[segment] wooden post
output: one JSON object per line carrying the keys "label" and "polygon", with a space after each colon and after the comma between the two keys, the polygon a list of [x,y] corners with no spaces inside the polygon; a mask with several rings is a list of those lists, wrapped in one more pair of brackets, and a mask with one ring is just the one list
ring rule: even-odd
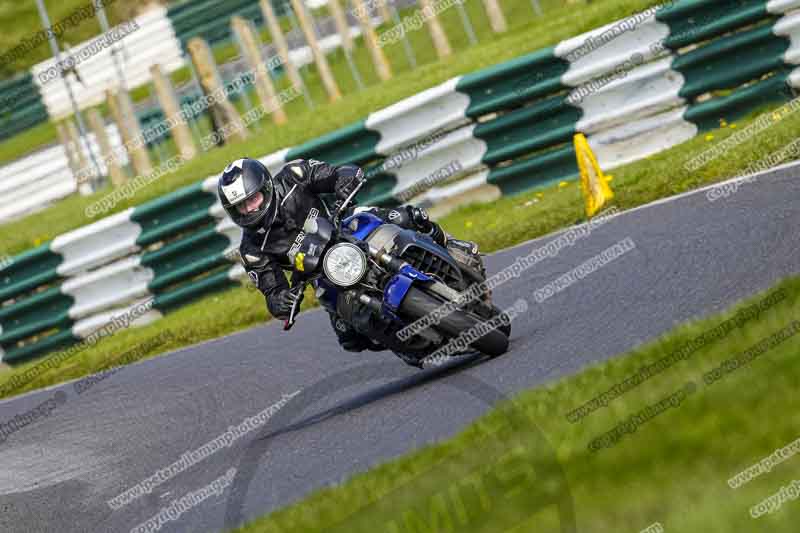
{"label": "wooden post", "polygon": [[426,22],[438,56],[440,59],[448,56],[452,54],[452,50],[445,32],[438,18],[431,0],[420,0],[422,10],[426,15]]}
{"label": "wooden post", "polygon": [[187,47],[196,70],[199,82],[205,95],[211,101],[210,110],[216,117],[215,122],[218,128],[225,132],[230,132],[230,134],[224,134],[224,138],[232,137],[236,139],[243,140],[249,138],[249,133],[237,111],[227,97],[222,80],[213,57],[210,47],[204,40],[196,37],[189,40]]}
{"label": "wooden post", "polygon": [[291,0],[291,3],[305,37],[305,39],[311,49],[316,65],[324,86],[331,102],[339,100],[342,97],[340,91],[332,74],[327,60],[318,43],[309,17],[302,0]]}
{"label": "wooden post", "polygon": [[484,6],[489,18],[490,26],[495,33],[501,33],[507,31],[507,23],[501,8],[499,4],[498,0],[483,0]]}
{"label": "wooden post", "polygon": [[268,26],[272,39],[287,75],[293,86],[299,92],[303,92],[303,84],[296,67],[290,60],[288,46],[277,18],[271,4],[271,0],[260,0],[261,9]]}
{"label": "wooden post", "polygon": [[73,146],[74,152],[79,169],[76,178],[77,184],[79,188],[88,184],[93,173],[93,168],[88,167],[88,162],[81,146],[79,133],[73,120],[70,118],[66,120],[66,129],[70,144]]}
{"label": "wooden post", "polygon": [[262,58],[259,45],[259,40],[249,23],[239,16],[233,16],[232,21],[232,29],[238,37],[243,49],[242,53],[254,76],[256,90],[258,94],[264,111],[272,113],[272,118],[276,125],[284,124],[287,120],[285,112],[277,98],[275,89]]}
{"label": "wooden post", "polygon": [[[125,89],[118,91],[117,96],[122,113],[125,126],[134,139],[140,139],[144,140],[140,124],[135,114],[133,103],[128,92]],[[153,172],[153,168],[147,148],[146,142],[138,142],[133,150],[128,150],[131,154],[133,162],[133,166],[138,175],[148,175]]]}
{"label": "wooden post", "polygon": [[112,119],[116,125],[123,145],[122,147],[128,155],[128,159],[131,164],[133,160],[130,147],[134,146],[134,140],[131,134],[125,126],[122,113],[120,109],[119,103],[115,93],[110,89],[106,89],[106,102]]}
{"label": "wooden post", "polygon": [[65,122],[60,122],[56,124],[56,131],[60,144],[63,146],[67,156],[69,168],[77,180],[79,173],[81,170],[79,160],[74,148],[70,140],[70,139]]}
{"label": "wooden post", "polygon": [[369,16],[369,12],[365,7],[363,0],[352,0],[354,12],[358,18],[364,40],[370,52],[372,60],[379,78],[383,81],[391,80],[392,74],[390,64],[378,43],[377,36],[371,24]]}
{"label": "wooden post", "polygon": [[106,92],[107,104],[112,117],[118,128],[131,164],[136,175],[146,175],[153,171],[146,145],[144,141],[139,123],[135,116],[132,103],[128,94],[124,90],[117,93],[107,90]]}
{"label": "wooden post", "polygon": [[327,4],[330,10],[338,32],[342,39],[342,45],[345,50],[349,51],[353,51],[353,41],[350,32],[350,27],[345,14],[338,0],[328,0]]}
{"label": "wooden post", "polygon": [[393,19],[388,7],[388,0],[376,0],[377,8],[383,22],[384,23],[392,24]]}
{"label": "wooden post", "polygon": [[157,97],[166,119],[172,126],[171,133],[179,153],[183,160],[190,160],[196,156],[197,150],[190,130],[186,120],[181,117],[180,106],[171,81],[162,71],[160,65],[155,64],[150,67],[150,71]]}
{"label": "wooden post", "polygon": [[124,184],[127,178],[118,164],[114,155],[107,133],[104,120],[102,116],[97,108],[93,108],[88,111],[87,116],[89,124],[95,135],[105,165],[108,170],[111,181],[114,186],[118,186]]}

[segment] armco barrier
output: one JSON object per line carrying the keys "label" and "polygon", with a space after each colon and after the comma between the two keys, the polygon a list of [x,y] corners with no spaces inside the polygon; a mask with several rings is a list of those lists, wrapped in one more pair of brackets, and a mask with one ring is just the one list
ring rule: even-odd
{"label": "armco barrier", "polygon": [[25,73],[14,78],[0,82],[0,141],[3,141],[48,119],[48,115],[40,94],[29,73]]}
{"label": "armco barrier", "polygon": [[[272,170],[297,157],[363,164],[370,178],[361,203],[393,203],[421,184],[448,183],[421,196],[439,200],[488,183],[498,186],[506,195],[578,175],[570,140],[576,132],[585,133],[604,170],[657,153],[718,125],[721,118],[732,120],[766,103],[787,101],[800,81],[798,44],[800,40],[800,13],[791,13],[800,1],[710,0],[681,0],[502,64],[449,81],[370,115],[367,119],[311,141],[260,158]],[[140,300],[154,297],[153,318],[203,294],[229,286],[244,273],[240,267],[231,267],[229,251],[238,243],[238,230],[225,221],[214,193],[214,175],[196,184],[59,237],[45,245],[16,257],[0,274],[0,301],[12,301],[0,309],[0,347],[5,351],[4,360],[13,363],[84,338],[116,312]]]}
{"label": "armco barrier", "polygon": [[[133,19],[139,28],[121,39],[120,46],[124,46],[124,52],[117,55],[123,70],[127,87],[133,88],[151,81],[150,66],[160,64],[166,74],[185,66],[180,43],[176,37],[166,8],[153,4],[147,11]],[[82,110],[105,102],[105,90],[110,89],[115,90],[119,84],[111,46],[78,63],[75,67],[84,83],[78,83],[70,76],[72,90],[79,106]],[[55,119],[60,119],[72,114],[71,103],[64,83],[59,79],[51,80],[48,72],[57,62],[52,58],[31,67],[31,72],[50,116]],[[77,54],[96,38],[74,45],[72,51]],[[67,54],[62,53],[62,61],[67,60]]]}
{"label": "armco barrier", "polygon": [[[24,158],[0,167],[0,221],[4,221],[45,208],[51,203],[77,191],[77,184],[70,168],[63,146],[55,145],[43,149]],[[105,127],[112,149],[120,155],[120,164],[127,165],[127,153],[120,149],[122,142],[116,126],[112,122]],[[93,132],[86,136],[93,154],[97,155],[101,153]],[[86,146],[81,142],[81,147],[86,161],[90,161]],[[107,172],[104,161],[99,156],[97,159],[103,173]]]}
{"label": "armco barrier", "polygon": [[[223,2],[216,0],[189,0],[170,7],[167,14],[183,47],[193,37],[201,37],[213,46],[229,40],[231,36],[230,18],[237,15],[255,22],[257,26],[263,25],[263,17],[259,4],[259,0],[227,0]],[[285,4],[281,2],[273,2],[280,17],[285,11]]]}

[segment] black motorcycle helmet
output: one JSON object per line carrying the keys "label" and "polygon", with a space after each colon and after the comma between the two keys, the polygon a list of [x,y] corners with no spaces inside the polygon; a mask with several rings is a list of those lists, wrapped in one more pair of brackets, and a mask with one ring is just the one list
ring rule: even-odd
{"label": "black motorcycle helmet", "polygon": [[[247,158],[234,161],[226,167],[219,179],[218,188],[218,195],[224,209],[234,222],[241,227],[252,227],[268,216],[271,216],[276,208],[275,192],[273,179],[267,168],[259,161]],[[254,203],[260,192],[258,203]]]}

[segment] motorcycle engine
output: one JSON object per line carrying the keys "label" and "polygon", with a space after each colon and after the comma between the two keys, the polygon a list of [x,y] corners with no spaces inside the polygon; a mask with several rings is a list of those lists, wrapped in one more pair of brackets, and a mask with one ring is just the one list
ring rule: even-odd
{"label": "motorcycle engine", "polygon": [[402,230],[399,226],[392,224],[384,224],[380,226],[367,237],[366,242],[373,248],[387,252],[391,252],[394,246],[395,238]]}

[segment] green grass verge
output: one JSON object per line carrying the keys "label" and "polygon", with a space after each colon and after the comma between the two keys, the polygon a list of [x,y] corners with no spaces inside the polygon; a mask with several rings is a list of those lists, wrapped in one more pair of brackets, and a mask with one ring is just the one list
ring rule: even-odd
{"label": "green grass verge", "polygon": [[[238,529],[237,533],[339,531],[354,533],[372,531],[561,532],[555,506],[545,504],[567,491],[571,492],[579,531],[598,533],[638,532],[658,521],[669,532],[748,533],[755,531],[795,532],[799,502],[787,501],[779,511],[754,521],[748,510],[798,477],[797,457],[737,489],[729,488],[727,479],[798,438],[799,416],[791,409],[800,380],[800,335],[795,335],[720,380],[707,385],[704,375],[725,361],[778,332],[800,316],[800,278],[780,283],[785,298],[720,338],[574,424],[567,421],[565,414],[637,373],[639,369],[679,350],[687,343],[732,317],[741,305],[725,314],[683,326],[632,352],[549,385],[517,395],[512,404],[494,410],[453,438],[355,476],[337,488],[319,490],[300,502]],[[689,382],[696,383],[695,391],[624,436],[613,447],[590,451],[587,444],[637,413],[682,389]],[[549,453],[539,437],[543,436],[552,446]],[[763,300],[761,296],[748,300],[748,306]],[[562,467],[564,478],[559,478],[555,465]]]}
{"label": "green grass verge", "polygon": [[49,121],[38,125],[19,134],[10,139],[0,143],[0,164],[10,163],[31,153],[57,142],[57,137],[55,125]]}
{"label": "green grass verge", "polygon": [[[543,2],[548,17],[533,20],[526,14],[532,9],[528,0],[516,0],[503,5],[509,22],[517,25],[502,36],[489,35],[485,28],[486,22],[479,16],[480,2],[472,0],[467,6],[481,41],[479,45],[468,47],[445,61],[424,62],[434,58],[427,31],[422,30],[409,34],[421,65],[412,71],[402,59],[392,63],[397,75],[387,83],[369,85],[364,91],[357,91],[349,73],[344,74],[344,58],[335,58],[341,51],[331,55],[344,96],[334,104],[320,105],[325,100],[314,70],[308,70],[306,81],[318,106],[313,110],[307,110],[301,97],[286,106],[290,121],[283,127],[277,128],[263,124],[268,133],[254,133],[248,141],[234,142],[200,155],[173,174],[164,177],[140,191],[128,201],[119,204],[110,214],[145,202],[217,172],[229,161],[245,155],[260,157],[288,146],[296,145],[362,119],[368,114],[458,75],[474,71],[550,45],[658,3],[652,0],[607,0],[603,2],[579,2],[569,6],[559,6],[557,2]],[[8,254],[15,254],[70,230],[90,223],[83,215],[84,208],[108,193],[107,189],[90,196],[69,198],[44,211],[4,225],[0,241],[0,250]],[[449,28],[460,27],[450,32],[454,47],[465,46],[466,42],[455,9],[443,13],[442,22]],[[354,57],[368,85],[374,82],[374,74],[363,50]],[[398,42],[387,49],[391,57],[405,57]]]}

